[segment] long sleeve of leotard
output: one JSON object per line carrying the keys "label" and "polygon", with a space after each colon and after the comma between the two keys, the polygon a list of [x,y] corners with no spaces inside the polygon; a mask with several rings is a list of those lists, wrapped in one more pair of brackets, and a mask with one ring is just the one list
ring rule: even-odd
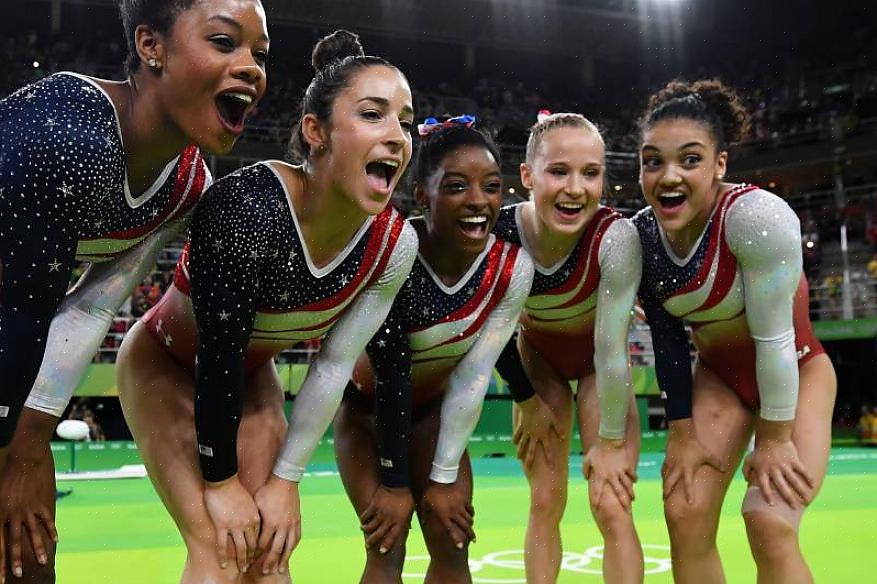
{"label": "long sleeve of leotard", "polygon": [[75,216],[65,205],[85,188],[80,177],[81,169],[61,156],[76,139],[53,113],[57,107],[55,94],[50,88],[53,80],[40,81],[42,91],[22,90],[0,102],[0,263],[2,274],[0,289],[0,448],[10,444],[17,421],[40,367],[50,324],[66,292],[74,263],[78,234],[75,225]]}
{"label": "long sleeve of leotard", "polygon": [[683,321],[667,312],[658,300],[651,298],[640,298],[650,330],[655,358],[655,367],[658,384],[664,398],[665,414],[668,421],[690,418],[692,414],[692,389],[693,383],[688,338]]}
{"label": "long sleeve of leotard", "polygon": [[406,291],[402,291],[397,297],[388,317],[368,344],[367,351],[374,372],[375,388],[375,401],[374,405],[381,481],[387,487],[403,487],[409,485],[408,437],[410,429],[412,406],[412,391],[410,378],[411,360],[411,351],[408,339],[405,315],[408,309]]}
{"label": "long sleeve of leotard", "polygon": [[519,316],[531,288],[534,269],[532,260],[525,250],[519,249],[511,280],[503,298],[491,312],[478,334],[478,339],[456,366],[447,380],[447,390],[442,401],[440,429],[430,475],[432,481],[440,483],[452,483],[456,481],[460,460],[479,418],[484,398],[495,363],[516,328]]}
{"label": "long sleeve of leotard", "polygon": [[507,383],[510,392],[514,401],[520,403],[527,400],[535,395],[535,390],[525,372],[517,345],[517,333],[514,333],[503,349],[496,363],[496,369]]}
{"label": "long sleeve of leotard", "polygon": [[218,482],[237,473],[237,433],[242,411],[242,393],[244,382],[244,353],[248,344],[256,312],[260,280],[271,276],[261,273],[262,259],[268,256],[268,222],[262,219],[267,212],[262,201],[249,195],[247,182],[239,176],[231,175],[214,184],[203,197],[195,212],[190,231],[189,268],[192,288],[191,295],[199,336],[195,379],[194,414],[202,473],[205,480]]}
{"label": "long sleeve of leotard", "polygon": [[311,364],[307,375],[294,403],[286,440],[277,459],[273,472],[278,477],[292,481],[300,481],[308,461],[335,414],[357,359],[380,326],[386,319],[395,297],[411,270],[417,251],[417,236],[412,227],[406,223],[384,271],[375,282],[363,290],[328,333],[317,356]]}
{"label": "long sleeve of leotard", "polygon": [[628,409],[633,390],[629,361],[629,328],[632,311],[641,277],[641,249],[637,229],[628,219],[615,220],[603,236],[599,251],[600,280],[598,291],[594,340],[594,361],[600,413],[599,436],[618,440],[624,437]]}
{"label": "long sleeve of leotard", "polygon": [[782,199],[766,191],[758,190],[746,194],[733,204],[727,213],[725,235],[727,243],[737,259],[743,279],[746,319],[755,343],[756,357],[756,375],[761,405],[760,416],[766,420],[785,421],[794,419],[797,402],[799,379],[793,321],[794,298],[802,275],[802,262],[800,225],[796,215]]}
{"label": "long sleeve of leotard", "polygon": [[25,405],[29,408],[58,417],[62,415],[93,357],[100,347],[120,307],[131,294],[134,288],[152,270],[159,252],[184,228],[185,220],[180,220],[166,225],[127,253],[111,261],[91,265],[67,295],[50,326],[45,354],[39,373]]}

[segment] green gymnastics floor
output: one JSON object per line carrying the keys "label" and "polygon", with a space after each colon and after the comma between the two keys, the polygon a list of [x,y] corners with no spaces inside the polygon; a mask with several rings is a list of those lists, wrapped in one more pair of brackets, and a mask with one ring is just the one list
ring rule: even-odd
{"label": "green gymnastics floor", "polygon": [[[114,480],[62,482],[59,487],[73,487],[74,493],[58,502],[58,519],[61,539],[57,564],[59,584],[160,584],[177,582],[185,554],[180,538],[146,478]],[[872,581],[868,575],[877,549],[877,449],[835,449],[823,491],[808,512],[802,526],[802,544],[818,583],[846,583]],[[356,582],[364,560],[362,537],[332,464],[322,463],[302,483],[303,539],[293,556],[292,571],[296,584],[344,584]],[[476,486],[475,493],[477,542],[469,549],[475,583],[525,583],[521,550],[527,514],[528,496],[526,484],[516,460],[509,458],[475,459]],[[562,526],[566,552],[560,583],[600,582],[600,536],[587,510],[585,486],[579,472],[582,457],[571,457],[570,503]],[[668,538],[662,519],[659,473],[661,454],[645,453],[641,462],[635,509],[636,522],[646,552],[646,583],[671,583]],[[729,583],[755,582],[755,570],[748,551],[739,507],[745,484],[739,477],[732,485],[723,515],[719,543]],[[410,534],[404,582],[421,582],[426,568],[425,549],[416,526]]]}

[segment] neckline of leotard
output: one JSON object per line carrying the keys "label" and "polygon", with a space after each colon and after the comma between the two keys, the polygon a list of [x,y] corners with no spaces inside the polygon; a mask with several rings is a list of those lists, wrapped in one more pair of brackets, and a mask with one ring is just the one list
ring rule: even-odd
{"label": "neckline of leotard", "polygon": [[451,286],[446,285],[434,271],[422,254],[418,251],[417,255],[418,259],[437,286],[446,294],[452,296],[461,290],[471,279],[483,262],[496,240],[496,236],[491,233],[484,248],[472,263],[468,270],[456,283]]}
{"label": "neckline of leotard", "polygon": [[104,88],[94,79],[78,73],[66,71],[62,73],[79,79],[88,83],[97,89],[109,104],[113,113],[116,133],[122,148],[124,163],[124,173],[123,186],[125,199],[130,208],[137,209],[143,205],[159,192],[176,166],[180,156],[176,156],[170,160],[150,186],[142,193],[136,197],[132,195],[128,180],[128,172],[125,148],[121,130],[120,118],[114,102]]}
{"label": "neckline of leotard", "polygon": [[[657,226],[663,248],[670,260],[679,267],[685,267],[692,259],[699,249],[704,238],[711,228],[715,216],[718,211],[724,204],[728,196],[742,189],[751,186],[746,183],[741,183],[728,190],[719,197],[711,212],[710,216],[705,226],[689,252],[685,258],[680,258],[673,250],[659,221],[655,217],[655,222]],[[653,215],[655,210],[652,210]]]}
{"label": "neckline of leotard", "polygon": [[[578,246],[581,239],[576,244],[571,251],[554,264],[546,267],[537,262],[533,251],[533,247],[527,237],[523,224],[522,213],[525,202],[515,206],[515,228],[517,229],[522,246],[531,256],[536,271],[545,276],[551,276],[563,267],[575,251]],[[585,231],[588,229],[586,225]]]}
{"label": "neckline of leotard", "polygon": [[308,270],[315,278],[321,278],[329,274],[345,260],[370,228],[374,220],[374,216],[369,216],[345,246],[329,263],[322,267],[317,267],[312,260],[311,255],[302,236],[297,216],[289,192],[283,179],[272,163],[281,161],[264,161],[259,163],[269,169],[280,184],[295,228],[295,234],[303,253]]}

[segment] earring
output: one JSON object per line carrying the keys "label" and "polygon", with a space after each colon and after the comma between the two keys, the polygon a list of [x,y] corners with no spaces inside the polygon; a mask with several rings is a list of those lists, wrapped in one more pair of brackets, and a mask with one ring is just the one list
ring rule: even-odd
{"label": "earring", "polygon": [[155,57],[150,57],[147,62],[149,67],[153,68],[154,69],[160,69],[160,65],[157,61]]}

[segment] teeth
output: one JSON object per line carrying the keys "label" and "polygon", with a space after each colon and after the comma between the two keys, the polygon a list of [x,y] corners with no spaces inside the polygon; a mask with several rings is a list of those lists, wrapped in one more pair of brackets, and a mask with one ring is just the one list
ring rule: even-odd
{"label": "teeth", "polygon": [[663,193],[659,194],[660,198],[678,198],[683,197],[686,195],[684,193],[678,192],[666,192],[668,193]]}
{"label": "teeth", "polygon": [[461,218],[459,221],[465,223],[478,224],[482,224],[487,222],[487,216],[483,215],[476,216],[470,216]]}
{"label": "teeth", "polygon": [[379,163],[388,165],[394,168],[398,168],[399,164],[399,162],[400,161],[387,159],[388,160],[381,160],[375,161]]}
{"label": "teeth", "polygon": [[230,92],[222,95],[238,100],[247,104],[251,104],[253,101],[253,97],[249,94],[234,92]]}
{"label": "teeth", "polygon": [[562,208],[568,209],[572,209],[577,210],[583,208],[583,206],[581,203],[565,202],[561,202],[556,205]]}

